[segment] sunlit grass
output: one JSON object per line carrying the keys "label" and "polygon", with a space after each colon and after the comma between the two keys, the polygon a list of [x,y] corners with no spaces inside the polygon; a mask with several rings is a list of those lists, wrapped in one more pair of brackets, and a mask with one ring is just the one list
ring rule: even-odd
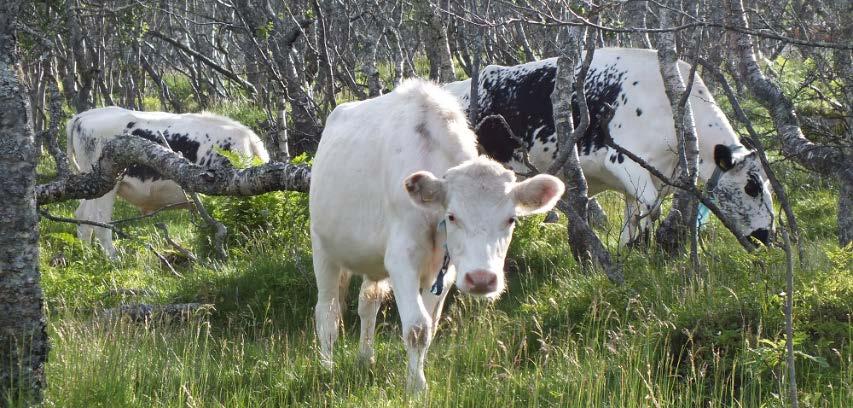
{"label": "sunlit grass", "polygon": [[[98,250],[64,238],[75,233],[72,226],[42,221],[43,282],[48,300],[53,349],[48,365],[47,404],[59,406],[428,406],[783,406],[786,389],[781,307],[782,255],[776,248],[749,255],[740,250],[733,238],[713,224],[703,235],[702,272],[688,277],[688,261],[667,261],[653,251],[619,251],[625,267],[626,285],[616,288],[602,274],[581,272],[568,252],[563,224],[545,225],[536,217],[519,225],[509,256],[509,292],[497,302],[489,303],[451,294],[438,335],[429,351],[426,372],[430,387],[428,394],[414,400],[405,394],[405,356],[392,301],[383,308],[378,325],[376,366],[368,368],[357,364],[357,321],[354,292],[350,298],[344,333],[335,350],[336,370],[328,372],[317,363],[313,331],[314,286],[309,251],[301,223],[287,228],[292,237],[253,234],[231,248],[231,258],[225,263],[210,262],[182,269],[183,278],[172,276],[146,248],[126,240],[117,240],[121,259],[109,262]],[[795,318],[797,330],[797,364],[801,399],[811,406],[843,407],[852,398],[850,345],[853,280],[849,267],[851,258],[828,238],[807,240],[807,270],[798,271]],[[216,310],[182,323],[107,321],[97,317],[100,309],[131,302],[198,302],[215,304]],[[134,225],[132,232],[164,251],[169,249],[152,226],[155,221],[166,221],[176,239],[192,247],[197,230],[188,211],[172,211]],[[612,248],[618,238],[620,198],[606,195],[603,204],[610,215],[610,224],[602,233]],[[832,211],[832,201],[816,194],[810,212]],[[141,288],[147,290],[138,296],[109,296],[109,288]],[[50,259],[59,251],[66,251],[67,267],[51,266]],[[68,217],[74,205],[65,203],[50,210]],[[132,216],[136,211],[123,204],[117,208],[117,218]]]}

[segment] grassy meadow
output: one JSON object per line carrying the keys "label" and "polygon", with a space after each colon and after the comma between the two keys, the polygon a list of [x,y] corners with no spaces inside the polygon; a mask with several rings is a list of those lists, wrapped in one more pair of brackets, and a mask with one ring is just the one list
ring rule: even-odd
{"label": "grassy meadow", "polygon": [[[507,259],[508,291],[496,302],[481,301],[452,292],[426,361],[428,392],[412,400],[405,392],[405,355],[392,299],[383,306],[377,326],[376,366],[364,367],[357,362],[358,320],[355,306],[359,279],[353,279],[342,335],[335,348],[336,368],[328,372],[318,363],[313,327],[314,284],[308,228],[307,195],[279,192],[251,198],[204,197],[211,213],[229,226],[228,261],[185,262],[168,245],[154,223],[167,223],[171,237],[203,258],[209,251],[209,233],[198,216],[186,211],[173,211],[124,225],[126,231],[137,239],[116,239],[120,259],[109,261],[96,246],[81,245],[71,224],[41,220],[41,267],[52,349],[47,368],[46,407],[255,407],[280,406],[593,407],[650,407],[785,406],[787,389],[784,337],[784,253],[778,248],[763,248],[749,255],[715,219],[700,235],[701,271],[691,271],[689,259],[667,260],[653,249],[629,251],[617,248],[623,200],[611,192],[600,196],[610,223],[597,231],[624,267],[626,284],[615,287],[600,272],[586,273],[572,259],[566,240],[564,218],[558,224],[543,224],[538,216],[520,222]],[[853,250],[837,246],[835,227],[838,186],[821,181],[783,161],[775,161],[799,220],[806,257],[795,269],[794,319],[797,380],[802,407],[846,407],[853,401],[853,324]],[[101,311],[126,303],[168,304],[191,302],[214,304],[185,322],[112,320],[101,317]],[[266,117],[262,111],[241,102],[213,108],[253,126]],[[146,242],[173,260],[180,277],[172,274],[145,246]],[[72,217],[76,201],[45,207],[52,215]],[[136,216],[139,212],[120,200],[114,220]],[[159,110],[159,103],[149,97],[147,109]],[[49,174],[52,166],[46,159],[39,172]]]}
{"label": "grassy meadow", "polygon": [[[139,240],[116,240],[121,254],[118,261],[107,260],[98,249],[77,242],[72,225],[42,220],[42,283],[46,294],[52,351],[48,366],[47,405],[75,407],[166,406],[541,406],[783,406],[786,392],[783,325],[784,257],[780,249],[766,249],[747,255],[716,221],[701,234],[703,270],[693,275],[686,260],[667,261],[653,251],[617,251],[621,198],[612,194],[602,198],[611,221],[600,233],[625,265],[626,285],[615,287],[599,273],[584,274],[569,255],[563,224],[541,224],[541,217],[524,220],[517,229],[507,263],[510,290],[494,304],[452,293],[427,361],[428,394],[412,401],[405,393],[405,356],[392,300],[385,304],[378,325],[376,366],[363,368],[356,360],[358,330],[355,304],[358,281],[354,278],[343,334],[335,349],[336,369],[329,373],[318,362],[313,330],[314,289],[305,197],[297,193],[274,193],[248,199],[206,198],[210,210],[232,228],[228,261],[176,265],[181,277],[173,276],[142,243],[149,242],[168,256],[172,251],[152,224],[166,221],[175,240],[204,254],[207,235],[197,217],[186,211],[173,211],[131,224],[127,230]],[[796,270],[795,319],[798,383],[803,406],[844,407],[853,399],[853,354],[850,349],[853,300],[852,254],[834,244],[834,187],[806,182],[806,175],[792,170],[782,175],[797,188],[790,191],[804,230],[805,268]],[[215,304],[215,310],[201,312],[188,322],[136,322],[100,318],[99,312],[120,303],[157,303],[201,302]],[[50,207],[54,215],[72,216],[75,202]],[[137,211],[120,202],[115,219],[135,216]]]}

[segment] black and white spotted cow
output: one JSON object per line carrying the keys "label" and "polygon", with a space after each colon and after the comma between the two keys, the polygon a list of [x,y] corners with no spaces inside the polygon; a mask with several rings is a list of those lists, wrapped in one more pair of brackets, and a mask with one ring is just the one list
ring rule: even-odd
{"label": "black and white spotted cow", "polygon": [[[269,160],[269,156],[260,139],[251,129],[229,118],[207,113],[195,114],[177,114],[161,112],[139,112],[116,107],[104,107],[90,110],[74,116],[67,122],[67,144],[68,156],[73,168],[83,172],[90,171],[97,162],[106,143],[117,135],[125,133],[163,144],[161,134],[166,140],[170,148],[196,164],[212,167],[231,165],[228,159],[217,153],[217,149],[227,150],[246,157],[256,156],[265,162]],[[168,206],[187,204],[187,198],[180,186],[174,182],[163,178],[155,169],[140,165],[135,165],[128,168],[125,175],[110,192],[99,198],[90,200],[82,200],[75,214],[77,219],[107,223],[111,221],[116,194],[146,213]],[[86,242],[91,242],[93,233],[107,254],[113,258],[116,253],[110,230],[89,225],[79,225],[77,237]]]}
{"label": "black and white spotted cow", "polygon": [[[605,145],[604,135],[600,126],[609,103],[615,110],[608,128],[615,143],[633,152],[665,174],[674,174],[677,162],[677,143],[671,109],[660,73],[656,50],[606,48],[596,50],[585,87],[591,117],[590,127],[578,142],[580,161],[592,195],[607,190],[624,192],[626,202],[625,221],[620,240],[624,244],[638,238],[652,220],[645,214],[657,215],[661,198],[669,192],[663,183],[638,164]],[[766,177],[755,153],[744,146],[701,79],[697,76],[690,96],[699,144],[699,178],[714,187],[711,196],[742,233],[767,243],[773,228],[772,200]],[[489,65],[480,74],[480,117],[497,114],[503,115],[513,132],[522,140],[532,162],[538,169],[546,169],[558,155],[551,100],[556,70],[556,59],[547,59],[511,67]],[[485,124],[478,135],[481,148],[495,159],[516,170],[527,171],[516,151],[521,146],[495,123]],[[469,102],[470,79],[444,85],[467,107]],[[689,74],[689,64],[679,61],[680,72],[685,79]],[[574,122],[578,123],[578,107],[573,103]]]}

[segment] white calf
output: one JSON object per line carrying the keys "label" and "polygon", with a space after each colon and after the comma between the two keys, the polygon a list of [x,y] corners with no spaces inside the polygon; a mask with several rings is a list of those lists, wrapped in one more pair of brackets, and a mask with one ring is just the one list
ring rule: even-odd
{"label": "white calf", "polygon": [[[310,192],[311,231],[315,273],[318,287],[316,326],[323,362],[331,366],[333,342],[337,339],[340,316],[339,283],[343,274],[350,273],[364,276],[358,309],[361,320],[361,357],[369,361],[373,359],[372,342],[376,315],[388,277],[399,309],[408,361],[407,385],[412,392],[426,388],[423,370],[425,354],[430,345],[447,291],[437,286],[455,284],[465,293],[494,298],[504,290],[504,261],[516,217],[550,210],[565,189],[557,178],[541,174],[518,184],[513,173],[490,159],[476,156],[476,137],[470,130],[455,98],[430,83],[412,79],[393,92],[367,101],[342,104],[330,114],[314,161]],[[439,274],[447,254],[450,264],[446,275]],[[429,291],[434,282],[436,295]]]}

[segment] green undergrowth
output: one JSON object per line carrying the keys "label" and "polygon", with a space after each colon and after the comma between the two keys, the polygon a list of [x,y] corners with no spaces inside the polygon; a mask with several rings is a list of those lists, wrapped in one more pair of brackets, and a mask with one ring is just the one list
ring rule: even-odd
{"label": "green undergrowth", "polygon": [[[702,270],[694,274],[686,260],[668,261],[652,249],[614,252],[624,266],[627,284],[615,287],[600,272],[580,270],[569,253],[563,224],[543,224],[541,216],[524,220],[517,228],[507,262],[508,292],[494,304],[451,293],[438,335],[429,351],[426,372],[431,389],[425,396],[412,400],[405,394],[405,356],[392,300],[385,304],[378,322],[376,366],[363,368],[356,360],[358,332],[354,278],[343,333],[335,350],[336,370],[328,372],[318,363],[313,328],[314,287],[304,196],[274,194],[253,199],[205,198],[211,210],[232,228],[228,260],[178,264],[179,277],[166,270],[144,243],[167,255],[174,252],[152,224],[165,221],[174,240],[196,251],[203,249],[203,223],[189,211],[172,211],[132,223],[127,231],[140,239],[118,239],[119,259],[111,262],[95,247],[80,244],[70,224],[42,221],[42,268],[53,348],[48,367],[48,404],[59,406],[385,406],[415,405],[444,406],[783,406],[786,391],[783,324],[784,256],[778,248],[747,254],[716,223],[702,233]],[[851,399],[853,377],[850,347],[853,282],[851,250],[837,247],[821,225],[805,231],[805,267],[797,270],[795,301],[795,344],[800,396],[804,406],[845,406]],[[133,322],[101,319],[101,310],[125,303],[191,303],[212,303],[216,309],[199,314],[188,322]],[[819,188],[807,204],[795,206],[804,222],[828,223],[834,213],[833,200]],[[619,198],[605,195],[602,202],[611,216],[610,225],[600,231],[609,243],[618,240]],[[74,204],[68,203],[50,207],[54,215],[71,216]],[[136,211],[120,201],[115,219],[134,216]],[[255,223],[244,231],[236,227],[239,223]]]}

